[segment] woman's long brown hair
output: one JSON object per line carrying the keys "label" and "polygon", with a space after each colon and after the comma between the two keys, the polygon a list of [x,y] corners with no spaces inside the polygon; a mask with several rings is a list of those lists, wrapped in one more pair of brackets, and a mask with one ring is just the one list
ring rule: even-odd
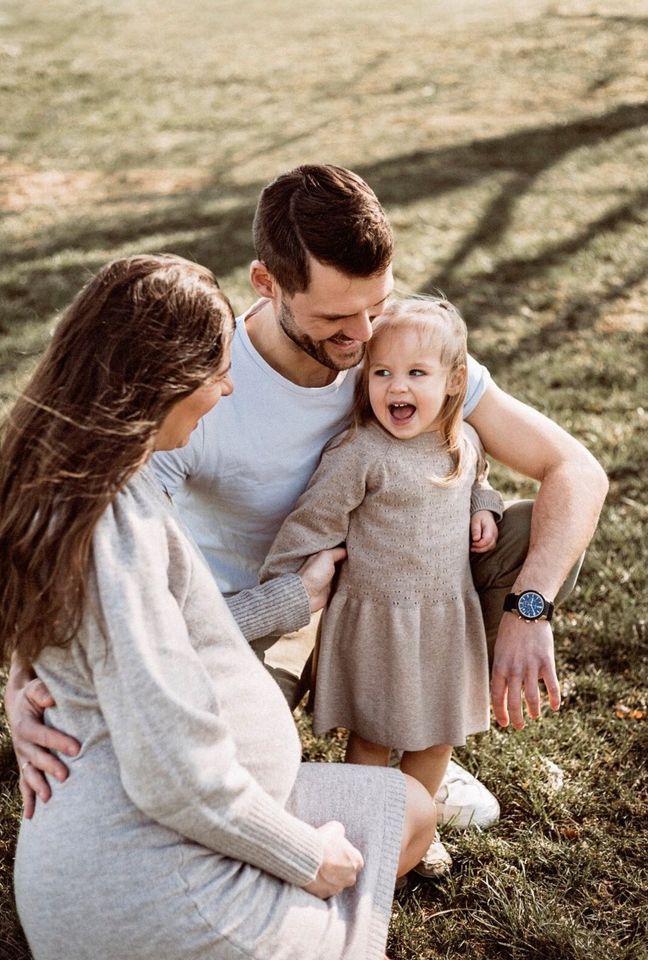
{"label": "woman's long brown hair", "polygon": [[454,467],[446,477],[429,477],[436,485],[444,487],[455,483],[462,471],[463,438],[462,433],[463,409],[467,386],[467,331],[465,323],[458,310],[447,300],[435,297],[413,296],[389,302],[383,312],[374,322],[371,339],[367,345],[363,368],[357,383],[352,414],[355,427],[362,426],[375,419],[370,403],[368,382],[372,351],[383,337],[405,330],[413,330],[424,345],[438,348],[441,365],[448,369],[448,376],[459,378],[460,388],[446,398],[439,417],[439,430]]}
{"label": "woman's long brown hair", "polygon": [[159,427],[172,406],[207,380],[219,366],[233,329],[232,308],[209,270],[173,255],[142,255],[115,260],[90,280],[63,315],[36,370],[6,419],[0,451],[0,659],[5,661],[14,650],[24,662],[32,662],[46,645],[66,646],[79,629],[86,599],[85,588],[93,531],[102,513],[120,490],[151,455]]}

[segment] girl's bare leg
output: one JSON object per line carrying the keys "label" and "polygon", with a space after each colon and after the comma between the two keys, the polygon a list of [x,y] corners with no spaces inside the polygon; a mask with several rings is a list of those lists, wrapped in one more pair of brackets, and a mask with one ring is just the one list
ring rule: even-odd
{"label": "girl's bare leg", "polygon": [[350,730],[345,758],[345,762],[358,764],[369,765],[387,766],[389,760],[390,748],[383,745],[373,743],[364,739]]}
{"label": "girl's bare leg", "polygon": [[429,792],[433,798],[440,786],[452,753],[452,746],[441,745],[432,747],[419,751],[406,751],[403,755],[401,762],[401,771],[417,779]]}
{"label": "girl's bare leg", "polygon": [[[406,803],[397,876],[402,877],[419,862],[433,841],[436,827],[436,809],[432,795],[425,785],[403,771],[406,783]],[[349,763],[368,765],[388,766],[390,748],[369,741],[350,731],[345,760]]]}

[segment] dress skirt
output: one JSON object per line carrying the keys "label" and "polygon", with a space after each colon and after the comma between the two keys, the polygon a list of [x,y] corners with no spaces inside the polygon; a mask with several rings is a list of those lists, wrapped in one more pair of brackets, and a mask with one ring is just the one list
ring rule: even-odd
{"label": "dress skirt", "polygon": [[482,615],[478,597],[470,582],[459,596],[447,598],[394,600],[386,589],[382,596],[359,594],[343,577],[322,618],[318,637],[316,673],[312,700],[314,732],[318,735],[336,727],[345,727],[371,742],[403,750],[419,751],[434,745],[464,746],[467,736],[489,729],[489,692],[487,655]]}
{"label": "dress skirt", "polygon": [[82,788],[85,778],[72,760],[71,776],[65,784],[53,784],[53,796],[47,805],[39,804],[34,819],[21,824],[15,871],[16,898],[21,921],[36,960],[194,960],[383,960],[398,861],[405,803],[405,782],[399,771],[337,764],[302,764],[287,808],[316,827],[332,819],[344,823],[348,839],[361,850],[366,863],[355,886],[325,902],[256,868],[216,854],[147,819],[127,802],[118,784],[95,781],[87,791]]}

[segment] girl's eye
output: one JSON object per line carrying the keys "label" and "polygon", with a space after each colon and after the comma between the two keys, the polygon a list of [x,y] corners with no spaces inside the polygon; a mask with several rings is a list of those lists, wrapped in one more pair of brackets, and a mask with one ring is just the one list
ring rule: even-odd
{"label": "girl's eye", "polygon": [[386,369],[376,369],[374,372],[374,376],[380,377],[384,377],[389,376],[389,371]]}
{"label": "girl's eye", "polygon": [[417,368],[415,368],[409,371],[410,376],[423,376],[425,375],[425,371]]}

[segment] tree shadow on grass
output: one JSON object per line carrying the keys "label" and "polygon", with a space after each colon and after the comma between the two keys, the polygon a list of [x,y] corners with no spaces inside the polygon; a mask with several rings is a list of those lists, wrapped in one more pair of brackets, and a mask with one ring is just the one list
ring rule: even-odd
{"label": "tree shadow on grass", "polygon": [[[169,250],[206,264],[222,277],[245,264],[252,256],[251,224],[261,181],[236,187],[219,174],[203,189],[182,191],[163,197],[149,191],[113,200],[117,209],[95,221],[70,218],[53,227],[48,238],[3,256],[3,268],[14,273],[2,289],[8,305],[4,327],[14,330],[24,320],[45,317],[70,300],[87,273],[118,252]],[[508,230],[515,205],[539,176],[574,151],[605,142],[616,135],[648,124],[648,102],[620,105],[606,113],[542,127],[530,128],[425,152],[405,154],[355,169],[375,190],[384,205],[407,205],[479,183],[497,173],[507,174],[506,183],[440,271],[428,279],[421,289],[442,288],[451,296],[466,294],[458,270],[476,248],[496,244]],[[638,194],[621,207],[537,256],[502,263],[497,270],[504,287],[538,276],[561,257],[573,256],[600,231],[613,229],[632,218],[637,203],[645,205],[645,195]],[[521,291],[508,290],[507,309],[520,302]],[[492,285],[493,277],[470,279],[473,289],[482,280]],[[133,203],[136,209],[125,212],[117,208],[123,203]],[[65,255],[65,267],[56,261]],[[490,310],[499,310],[495,301]]]}
{"label": "tree shadow on grass", "polygon": [[[494,271],[474,274],[467,278],[454,278],[450,271],[445,270],[441,279],[435,276],[435,285],[446,291],[448,282],[454,282],[454,294],[464,303],[473,301],[480,305],[480,314],[471,324],[475,327],[482,326],[494,315],[510,311],[520,299],[521,291],[527,291],[534,280],[539,280],[552,268],[566,263],[598,236],[620,230],[634,223],[643,223],[647,218],[645,213],[648,209],[648,191],[637,191],[630,198],[589,223],[577,233],[547,247],[536,256],[514,257],[499,261]],[[608,283],[608,301],[626,292],[646,277],[647,263],[640,263],[637,269],[627,269],[622,282]],[[571,329],[579,325],[577,314],[582,311],[575,300],[564,305],[557,322],[564,329]],[[599,316],[590,301],[586,300],[592,310],[591,320]],[[485,302],[484,291],[490,289],[491,297]],[[493,300],[493,290],[499,291],[499,297]]]}
{"label": "tree shadow on grass", "polygon": [[[506,183],[440,271],[431,276],[422,289],[439,288],[451,292],[457,270],[475,249],[486,244],[495,245],[503,236],[510,224],[515,204],[531,189],[535,180],[575,150],[595,146],[620,133],[648,125],[648,102],[638,104],[623,105],[605,114],[553,126],[517,131],[504,137],[491,138],[426,154],[414,154],[358,171],[367,178],[385,204],[414,202],[423,196],[430,197],[460,187],[473,186],[496,172],[509,174]],[[583,233],[583,244],[591,238],[587,228]],[[398,164],[398,169],[392,169],[392,164]]]}

